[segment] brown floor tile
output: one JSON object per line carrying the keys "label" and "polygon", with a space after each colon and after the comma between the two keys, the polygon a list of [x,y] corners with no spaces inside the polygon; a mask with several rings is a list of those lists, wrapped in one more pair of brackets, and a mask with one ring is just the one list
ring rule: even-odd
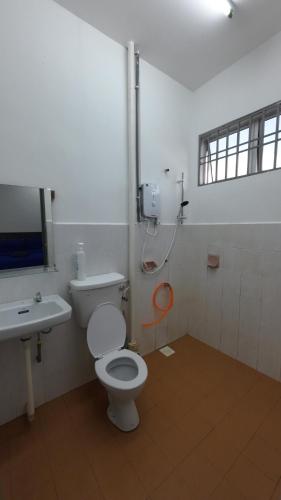
{"label": "brown floor tile", "polygon": [[86,455],[86,451],[83,445],[78,436],[70,435],[69,436],[63,435],[61,439],[54,440],[50,440],[45,442],[45,453],[53,473],[57,470],[61,470],[64,466],[71,465],[84,461]]}
{"label": "brown floor tile", "polygon": [[272,496],[270,499],[271,500],[281,500],[281,481],[280,479],[276,486]]}
{"label": "brown floor tile", "polygon": [[163,390],[163,386],[161,382],[157,379],[149,382],[145,385],[143,390],[137,399],[136,403],[141,415],[146,411],[150,410],[161,398]]}
{"label": "brown floor tile", "polygon": [[141,425],[144,431],[152,438],[166,431],[173,426],[173,422],[167,413],[161,408],[157,404],[155,406],[143,414],[142,417]]}
{"label": "brown floor tile", "polygon": [[192,382],[197,388],[197,390],[205,396],[207,396],[215,391],[219,386],[222,381],[221,376],[214,371],[213,367],[210,367],[208,370],[205,366],[203,372],[196,373],[192,377]]}
{"label": "brown floor tile", "polygon": [[98,379],[40,407],[37,411],[35,423],[28,425],[24,417],[0,427],[0,493],[7,500],[146,500],[268,500],[281,500],[281,488],[277,481],[281,474],[281,384],[232,359],[189,336],[185,336],[171,344],[177,354],[167,359],[157,351],[145,357],[149,368],[149,378],[137,402],[141,420],[139,428],[132,433],[121,433],[106,417],[107,395]]}
{"label": "brown floor tile", "polygon": [[116,439],[116,443],[120,452],[125,454],[128,459],[132,459],[142,453],[142,449],[152,444],[152,440],[150,436],[144,430],[142,424],[133,432],[126,433],[120,432]]}
{"label": "brown floor tile", "polygon": [[241,365],[240,363],[233,367],[224,379],[221,385],[222,389],[236,397],[238,400],[244,396],[247,396],[248,392],[256,385],[259,379],[259,374],[253,370],[248,367],[247,366],[245,371],[244,366],[246,365]]}
{"label": "brown floor tile", "polygon": [[136,473],[138,476],[147,494],[152,493],[163,481],[169,474],[173,468],[173,463],[169,456],[164,453],[157,444],[151,444],[143,449],[141,454],[139,456],[135,456],[131,461]]}
{"label": "brown floor tile", "polygon": [[260,420],[259,416],[255,415],[248,411],[239,407],[237,407],[229,413],[219,424],[217,427],[217,432],[221,440],[224,440],[229,443],[232,447],[241,451],[243,450],[256,432],[260,425]]}
{"label": "brown floor tile", "polygon": [[[59,500],[59,498],[57,494],[55,483],[54,481],[49,481],[47,482],[42,484],[39,491],[33,491],[28,498],[28,500]],[[18,495],[17,500],[21,500],[24,498]],[[6,500],[5,498],[4,496],[4,500]]]}
{"label": "brown floor tile", "polygon": [[122,449],[116,439],[109,436],[108,437],[98,441],[94,440],[92,441],[89,433],[87,433],[87,442],[83,440],[83,452],[85,452],[88,459],[90,463],[94,469],[96,473],[102,476],[106,473],[109,468],[113,469],[117,464],[123,467],[124,464],[127,463],[127,457]]}
{"label": "brown floor tile", "polygon": [[210,497],[209,496],[210,500],[246,500],[246,497],[231,485],[227,480],[223,480]]}
{"label": "brown floor tile", "polygon": [[239,404],[240,408],[255,416],[262,422],[266,416],[276,405],[279,400],[280,402],[280,389],[279,384],[266,378],[261,378],[244,397],[240,400]]}
{"label": "brown floor tile", "polygon": [[39,419],[32,426],[28,428],[27,432],[16,435],[10,441],[10,465],[12,488],[12,494],[15,499],[28,500],[31,498],[39,498],[40,494],[43,490],[43,485],[52,485],[52,475],[47,453],[41,433]]}
{"label": "brown floor tile", "polygon": [[172,370],[168,369],[159,374],[158,381],[160,383],[159,392],[157,396],[157,402],[162,401],[165,397],[169,398],[175,395],[179,397],[181,393],[181,386],[179,385],[180,373],[179,369],[175,370],[174,367]]}
{"label": "brown floor tile", "polygon": [[278,449],[281,453],[281,428],[280,424],[281,418],[281,404],[279,401],[266,417],[262,424],[257,433],[258,436],[263,438],[271,447]]}
{"label": "brown floor tile", "polygon": [[240,450],[234,447],[232,443],[228,442],[224,436],[223,439],[217,429],[216,429],[212,432],[199,444],[198,449],[217,469],[225,473],[229,470],[236,460],[240,453]]}
{"label": "brown floor tile", "polygon": [[260,469],[267,476],[273,480],[278,480],[281,475],[281,453],[280,453],[269,445],[261,438],[255,435],[244,451],[243,454]]}
{"label": "brown floor tile", "polygon": [[184,438],[183,432],[175,426],[173,426],[161,435],[157,435],[154,439],[156,443],[163,452],[167,454],[172,461],[175,466],[182,461],[191,451],[194,447],[194,438],[189,436],[188,438]]}
{"label": "brown floor tile", "polygon": [[106,500],[145,500],[145,493],[144,486],[140,480],[139,477],[131,463],[125,460],[119,452],[119,455],[115,454],[111,457],[107,455],[108,460],[106,461],[95,462],[94,470],[96,478],[103,495]]}
{"label": "brown floor tile", "polygon": [[36,414],[36,423],[39,418],[42,425],[42,429],[44,436],[48,439],[55,439],[59,438],[64,434],[68,434],[71,429],[71,421],[69,412],[64,400],[63,396],[43,405],[37,409]]}
{"label": "brown floor tile", "polygon": [[9,440],[6,440],[0,444],[0,490],[1,494],[0,495],[0,500],[2,495],[3,500],[12,500],[12,479],[11,474],[10,451],[10,444]]}
{"label": "brown floor tile", "polygon": [[158,378],[159,378],[159,374],[160,374],[167,369],[167,365],[170,361],[158,351],[149,354],[145,356],[145,360],[148,368],[149,378],[151,380]]}
{"label": "brown floor tile", "polygon": [[182,420],[182,416],[187,413],[193,410],[198,405],[200,401],[204,400],[206,396],[196,387],[196,385],[189,381],[189,382],[181,385],[177,384],[177,388],[168,395],[163,391],[161,399],[158,403],[158,405],[172,421],[176,424]]}
{"label": "brown floor tile", "polygon": [[275,482],[268,478],[251,462],[244,456],[241,454],[237,461],[232,468],[226,475],[226,479],[244,495],[248,500],[267,500],[272,496],[275,486]]}
{"label": "brown floor tile", "polygon": [[197,500],[191,488],[184,479],[184,478],[180,472],[177,470],[171,473],[151,495],[149,495],[148,500]]}
{"label": "brown floor tile", "polygon": [[196,412],[191,411],[185,415],[183,415],[181,419],[179,419],[177,427],[182,433],[182,439],[188,452],[197,446],[213,429],[211,425],[200,417],[198,416]]}
{"label": "brown floor tile", "polygon": [[103,500],[103,496],[94,474],[89,465],[86,461],[77,460],[73,461],[55,468],[53,475],[55,481],[58,500]]}
{"label": "brown floor tile", "polygon": [[210,424],[214,426],[218,424],[223,418],[235,405],[239,400],[239,396],[238,396],[227,389],[227,387],[220,387],[210,395],[203,399],[196,408],[197,413],[207,420]]}
{"label": "brown floor tile", "polygon": [[203,500],[209,497],[215,490],[223,478],[223,474],[204,457],[201,453],[196,450],[182,462],[178,469],[184,479],[194,494],[194,499]]}

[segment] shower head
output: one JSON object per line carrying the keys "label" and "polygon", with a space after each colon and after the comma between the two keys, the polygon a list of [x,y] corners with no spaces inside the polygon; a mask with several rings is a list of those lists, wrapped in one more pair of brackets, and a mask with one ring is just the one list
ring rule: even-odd
{"label": "shower head", "polygon": [[182,222],[186,217],[184,217],[183,212],[183,207],[187,206],[189,203],[189,201],[185,200],[180,203],[179,211],[177,216],[177,220]]}

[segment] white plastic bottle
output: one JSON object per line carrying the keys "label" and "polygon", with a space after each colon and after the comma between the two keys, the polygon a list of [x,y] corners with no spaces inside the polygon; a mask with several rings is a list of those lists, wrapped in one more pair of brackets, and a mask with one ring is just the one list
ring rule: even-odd
{"label": "white plastic bottle", "polygon": [[86,279],[86,258],[84,248],[84,244],[83,242],[79,242],[78,244],[77,242],[76,262],[76,279],[82,281]]}

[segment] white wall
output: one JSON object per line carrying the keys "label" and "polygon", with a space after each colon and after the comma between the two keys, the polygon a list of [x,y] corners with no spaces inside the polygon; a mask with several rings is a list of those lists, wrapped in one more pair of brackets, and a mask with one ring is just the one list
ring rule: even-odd
{"label": "white wall", "polygon": [[[54,204],[55,232],[55,256],[58,272],[0,280],[0,303],[33,296],[39,289],[43,294],[59,293],[68,300],[67,285],[73,274],[73,255],[77,241],[85,241],[89,275],[113,271],[127,274],[127,159],[126,50],[87,24],[65,10],[52,0],[11,0],[2,5],[0,22],[1,77],[0,82],[0,149],[1,183],[52,187],[57,192]],[[176,182],[179,173],[187,168],[188,123],[185,117],[191,107],[191,93],[167,76],[146,63],[141,63],[141,118],[142,180],[159,181],[163,195],[161,222],[174,221],[177,210],[179,188]],[[53,330],[44,340],[42,364],[33,363],[36,403],[40,404],[89,380],[93,375],[93,361],[89,355],[85,333],[80,330],[73,320]],[[0,344],[0,424],[24,412],[25,390],[22,346],[18,340]],[[147,319],[151,313],[150,293],[153,280],[140,289],[140,320]],[[143,352],[154,348],[156,344],[146,343],[141,331],[140,341]],[[170,325],[165,324],[157,344],[168,338]],[[168,243],[165,238],[157,241],[158,250]],[[163,173],[164,168],[171,168],[171,173],[166,178]],[[144,293],[147,309],[143,309]],[[174,326],[173,331],[185,333]]]}
{"label": "white wall", "polygon": [[[51,0],[13,0],[2,6],[0,23],[1,69],[0,92],[1,121],[0,125],[2,174],[0,182],[51,187],[57,191],[55,210],[56,219],[62,222],[127,222],[126,69],[126,49],[116,43]],[[142,114],[146,131],[143,138],[143,154],[145,167],[153,178],[160,178],[165,165],[173,166],[172,180],[163,182],[165,197],[169,196],[167,185],[173,184],[171,199],[173,204],[175,200],[175,170],[186,169],[186,127],[182,116],[191,93],[159,71],[144,62],[141,67],[142,93]],[[164,218],[169,219],[169,210],[165,209]]]}
{"label": "white wall", "polygon": [[191,215],[190,221],[195,223],[260,222],[281,221],[281,200],[280,193],[281,171],[268,173],[238,180],[233,180],[219,184],[197,188],[198,148],[198,135],[220,125],[270,104],[281,99],[281,62],[280,58],[281,42],[281,32],[200,88],[195,94],[194,130],[192,139],[190,180],[189,181],[191,203],[190,210]]}
{"label": "white wall", "polygon": [[52,0],[12,0],[1,5],[0,34],[1,61],[0,98],[1,120],[0,125],[1,147],[1,183],[48,186],[56,190],[55,220],[66,222],[124,222],[127,218],[127,162],[126,139],[126,55],[125,49],[65,10]]}
{"label": "white wall", "polygon": [[[183,171],[187,180],[188,160],[188,140],[192,126],[191,117],[193,94],[176,82],[146,62],[141,61],[140,71],[141,83],[140,97],[141,109],[140,117],[141,131],[140,137],[141,149],[141,183],[150,182],[159,183],[161,195],[161,206],[160,219],[161,223],[174,223],[178,210],[180,200],[181,188],[177,182],[181,177]],[[164,169],[170,169],[169,173],[165,173]]]}

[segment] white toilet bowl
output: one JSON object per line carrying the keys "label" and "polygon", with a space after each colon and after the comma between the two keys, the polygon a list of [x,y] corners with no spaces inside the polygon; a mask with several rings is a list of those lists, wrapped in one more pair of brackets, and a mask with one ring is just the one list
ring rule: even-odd
{"label": "white toilet bowl", "polygon": [[123,349],[118,351],[114,351],[106,355],[95,363],[96,374],[102,384],[107,390],[109,401],[109,405],[107,414],[112,423],[120,429],[124,431],[129,431],[135,429],[139,423],[139,416],[135,404],[135,400],[141,391],[147,378],[147,366],[143,359],[137,354],[126,349]]}
{"label": "white toilet bowl", "polygon": [[123,348],[126,337],[126,326],[124,318],[121,312],[117,307],[110,303],[106,303],[98,306],[91,316],[88,326],[87,333],[87,340],[90,352],[96,360],[95,365],[96,374],[102,384],[107,390],[109,403],[107,414],[113,424],[123,431],[130,431],[136,428],[139,423],[139,415],[135,404],[135,400],[143,388],[148,373],[146,363],[138,354]]}

